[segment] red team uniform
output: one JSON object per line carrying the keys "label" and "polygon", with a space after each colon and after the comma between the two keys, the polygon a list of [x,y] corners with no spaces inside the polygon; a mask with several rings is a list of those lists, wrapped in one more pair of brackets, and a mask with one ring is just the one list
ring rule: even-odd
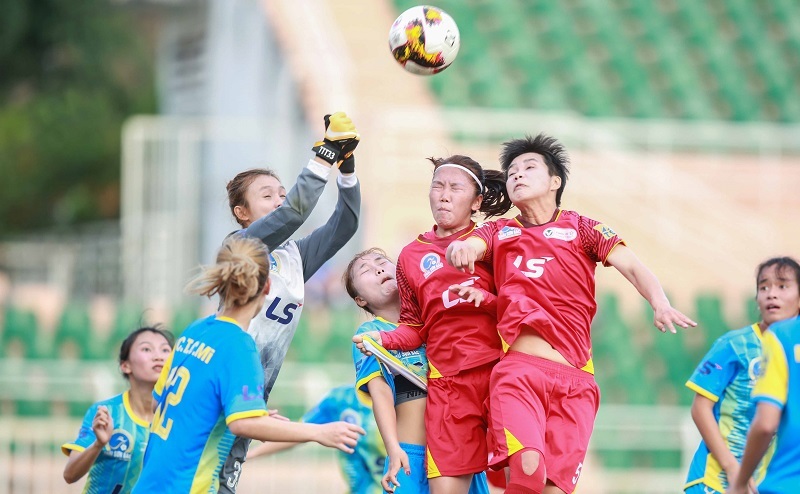
{"label": "red team uniform", "polygon": [[554,220],[542,225],[525,224],[520,218],[502,219],[484,224],[470,235],[485,241],[487,248],[483,260],[492,263],[497,287],[498,330],[506,345],[512,345],[523,328],[529,328],[556,349],[573,367],[512,350],[495,366],[491,381],[491,432],[496,447],[489,465],[497,468],[507,465],[509,456],[526,448],[536,449],[544,457],[547,478],[566,493],[573,492],[579,477],[599,403],[599,390],[594,380],[590,332],[591,321],[596,312],[594,272],[598,262],[604,263],[613,248],[624,242],[609,227],[572,211],[558,210]]}
{"label": "red team uniform", "polygon": [[[425,342],[429,366],[428,394],[425,415],[427,442],[428,477],[455,476],[485,471],[487,465],[488,451],[486,440],[487,421],[485,403],[489,393],[489,379],[492,367],[504,353],[496,328],[496,316],[493,278],[489,266],[477,266],[474,274],[462,272],[445,263],[445,252],[451,242],[464,239],[476,230],[473,222],[468,228],[444,238],[437,237],[434,230],[421,235],[401,251],[397,265],[396,275],[401,301],[400,326],[394,331],[381,334],[383,346],[388,349],[415,349]],[[449,292],[449,286],[457,284],[475,287],[483,291],[485,299],[479,308]]]}

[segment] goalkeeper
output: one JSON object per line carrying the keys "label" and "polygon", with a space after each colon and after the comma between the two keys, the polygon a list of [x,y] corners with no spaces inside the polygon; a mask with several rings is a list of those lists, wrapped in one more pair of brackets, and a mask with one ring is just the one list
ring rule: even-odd
{"label": "goalkeeper", "polygon": [[[243,228],[234,233],[261,239],[269,248],[271,289],[259,314],[251,322],[247,332],[254,338],[264,372],[264,399],[269,403],[269,396],[296,330],[304,301],[304,283],[327,261],[350,240],[357,230],[361,200],[359,183],[355,175],[355,160],[353,152],[361,139],[352,121],[343,112],[325,116],[325,136],[311,148],[316,155],[301,172],[294,187],[287,193],[275,172],[265,169],[253,169],[240,173],[226,185],[232,215]],[[337,204],[327,222],[299,241],[288,239],[304,223],[317,203],[332,170],[337,167],[340,171],[337,181],[339,191]],[[220,472],[219,492],[234,494],[249,445],[249,439],[236,437],[230,454]]]}

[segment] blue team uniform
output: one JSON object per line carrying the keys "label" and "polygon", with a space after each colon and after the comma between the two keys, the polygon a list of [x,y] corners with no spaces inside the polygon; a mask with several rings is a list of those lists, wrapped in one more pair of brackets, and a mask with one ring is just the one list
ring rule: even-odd
{"label": "blue team uniform", "polygon": [[[687,382],[686,386],[697,393],[715,402],[713,412],[723,438],[732,454],[740,461],[743,453],[747,434],[755,411],[755,407],[749,398],[762,363],[762,333],[757,323],[748,327],[728,332],[717,340]],[[684,489],[690,494],[694,492],[708,492],[708,488],[718,492],[724,492],[728,485],[727,476],[717,461],[709,451],[705,443],[701,441],[691,463],[686,483]],[[765,466],[762,462],[754,476],[758,482],[763,477]]]}
{"label": "blue team uniform", "polygon": [[231,319],[210,317],[196,321],[188,327],[177,341],[153,392],[157,405],[141,476],[133,492],[139,494],[157,492],[194,493],[216,493],[219,488],[219,472],[235,438],[226,425],[235,420],[266,415],[263,374],[254,340]]}
{"label": "blue team uniform", "polygon": [[62,452],[68,456],[71,451],[82,452],[97,440],[91,424],[99,406],[106,406],[113,423],[114,428],[108,444],[104,447],[89,471],[87,481],[82,492],[86,494],[129,494],[141,473],[143,458],[149,435],[149,423],[135,415],[130,405],[128,390],[120,395],[93,404],[85,415],[77,438],[74,442],[61,445]]}
{"label": "blue team uniform", "polygon": [[752,397],[755,403],[768,403],[782,410],[781,420],[776,436],[774,453],[768,465],[765,478],[758,486],[758,493],[763,494],[772,494],[796,492],[800,491],[800,319],[797,318],[772,324],[764,339],[764,369],[753,390]]}
{"label": "blue team uniform", "polygon": [[371,410],[357,399],[354,387],[350,385],[345,385],[333,389],[323,398],[321,402],[303,416],[302,421],[315,424],[323,424],[338,421],[343,421],[361,426],[366,432],[365,436],[359,438],[353,455],[340,451],[337,456],[343,473],[348,483],[350,494],[378,494],[382,492],[380,483],[383,475],[386,453]]}
{"label": "blue team uniform", "polygon": [[[400,443],[401,448],[408,456],[410,465],[411,475],[407,477],[403,469],[398,472],[397,477],[400,487],[396,487],[395,494],[424,494],[429,492],[427,472],[425,465],[426,449],[424,445]],[[356,392],[358,399],[367,404],[371,405],[372,401],[368,391],[367,382],[377,377],[383,377],[396,397],[397,389],[395,378],[387,367],[378,361],[377,357],[364,355],[353,344],[353,356],[356,373]],[[389,351],[409,368],[426,376],[429,368],[424,345],[418,349],[410,351]],[[357,330],[356,334],[374,331],[393,331],[398,325],[379,317],[362,324]],[[489,494],[485,472],[474,475],[469,494]],[[388,471],[389,463],[387,456],[384,472]]]}

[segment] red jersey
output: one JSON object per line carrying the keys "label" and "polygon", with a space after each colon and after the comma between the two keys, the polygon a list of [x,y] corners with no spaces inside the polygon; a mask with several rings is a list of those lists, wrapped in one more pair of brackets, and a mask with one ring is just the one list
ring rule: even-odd
{"label": "red jersey", "polygon": [[498,291],[497,308],[499,333],[507,345],[513,344],[524,326],[531,328],[552,346],[574,366],[592,373],[590,325],[597,308],[595,296],[595,269],[598,262],[605,262],[612,249],[623,242],[612,229],[603,224],[572,211],[559,210],[555,220],[542,225],[526,225],[518,218],[502,219],[484,224],[470,235],[485,241],[487,248],[483,260],[492,262]]}
{"label": "red jersey", "polygon": [[[433,230],[422,235],[402,249],[398,259],[396,275],[401,302],[400,326],[393,332],[382,333],[382,345],[388,349],[414,349],[427,342],[426,352],[429,361],[430,377],[453,376],[464,370],[477,367],[500,358],[503,353],[500,339],[497,330],[496,310],[492,272],[488,263],[477,263],[474,274],[461,272],[446,263],[445,252],[451,242],[464,239],[474,231],[476,225],[472,223],[468,228],[444,238],[438,238]],[[484,299],[479,308],[449,292],[449,287],[456,284],[473,286],[483,291]]]}

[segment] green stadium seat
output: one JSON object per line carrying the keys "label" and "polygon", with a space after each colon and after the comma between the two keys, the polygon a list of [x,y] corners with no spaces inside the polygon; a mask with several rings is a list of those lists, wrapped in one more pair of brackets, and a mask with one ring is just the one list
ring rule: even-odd
{"label": "green stadium seat", "polygon": [[54,340],[53,357],[61,359],[91,359],[103,353],[99,344],[93,336],[90,317],[86,305],[81,303],[73,303],[67,305],[62,312]]}
{"label": "green stadium seat", "polygon": [[129,334],[134,330],[140,327],[144,323],[143,311],[141,307],[122,302],[118,306],[111,332],[104,346],[103,355],[109,358],[115,359],[118,357],[120,345]]}
{"label": "green stadium seat", "polygon": [[[461,59],[430,85],[446,106],[482,105],[490,107],[527,106],[546,111],[574,111],[593,116],[653,118],[710,119],[800,121],[800,102],[793,81],[800,80],[800,65],[793,63],[800,48],[800,3],[789,0],[758,2],[743,0],[712,4],[687,0],[669,3],[620,0],[612,3],[585,1],[554,2],[549,0],[444,0],[437,4],[454,16],[462,34]],[[489,66],[492,78],[472,74],[474,67]],[[452,83],[463,76],[470,79],[469,91]],[[395,0],[399,11],[414,5],[410,0]],[[637,56],[637,51],[647,50],[649,57]],[[754,85],[753,76],[764,80]]]}
{"label": "green stadium seat", "polygon": [[0,356],[5,357],[32,359],[46,357],[48,353],[48,343],[39,333],[38,323],[35,314],[31,311],[16,308],[8,305],[5,309],[3,320],[3,329],[0,341]]}

